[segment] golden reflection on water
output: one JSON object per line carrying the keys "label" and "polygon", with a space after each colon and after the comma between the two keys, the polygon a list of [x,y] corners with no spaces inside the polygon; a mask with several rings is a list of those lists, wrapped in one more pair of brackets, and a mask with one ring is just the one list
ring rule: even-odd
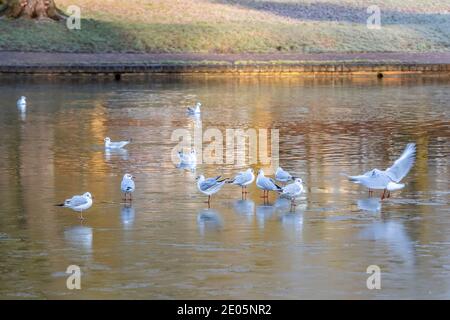
{"label": "golden reflection on water", "polygon": [[[303,79],[292,77],[246,77],[238,78],[194,77],[190,78],[153,78],[147,81],[111,83],[63,82],[20,80],[1,82],[0,149],[0,240],[0,298],[355,298],[448,298],[450,290],[449,273],[449,155],[450,115],[448,106],[450,82],[444,79]],[[184,128],[192,133],[200,124],[203,129],[280,129],[280,165],[305,180],[306,190],[295,213],[289,213],[289,204],[271,197],[270,206],[263,205],[259,190],[252,184],[248,201],[240,201],[240,189],[229,186],[213,197],[212,209],[205,211],[204,196],[198,193],[194,179],[198,174],[231,176],[245,168],[232,165],[201,164],[195,172],[177,169],[171,161],[171,153],[176,143],[170,139],[173,129]],[[409,141],[416,141],[418,148],[416,165],[406,179],[407,187],[384,203],[366,199],[367,191],[346,181],[340,173],[360,173],[372,168],[384,169],[393,162]],[[52,206],[67,197],[89,191],[94,195],[94,206],[86,212],[87,220],[81,225],[74,212]],[[125,171],[135,174],[137,187],[131,207],[121,204],[120,182]],[[383,290],[376,292],[365,289],[366,267],[376,263],[384,271]],[[65,270],[70,263],[82,267],[82,291],[70,291],[65,288]],[[105,152],[102,139],[108,135],[114,140],[133,138],[125,152]],[[185,108],[199,100],[204,105],[200,122],[186,116]],[[27,116],[21,120],[15,109],[16,98],[23,94],[29,98]],[[255,171],[262,165],[254,164]]]}

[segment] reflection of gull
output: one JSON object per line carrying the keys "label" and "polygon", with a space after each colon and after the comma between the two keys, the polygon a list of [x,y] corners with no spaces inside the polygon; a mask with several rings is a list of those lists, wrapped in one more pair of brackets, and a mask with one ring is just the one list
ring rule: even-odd
{"label": "reflection of gull", "polygon": [[75,246],[80,247],[82,247],[86,249],[90,249],[92,248],[92,244],[93,236],[92,228],[83,226],[75,226],[77,227],[70,228],[64,231],[64,238],[69,242]]}
{"label": "reflection of gull", "polygon": [[200,114],[196,115],[192,115],[193,122],[194,124],[194,128],[201,128],[202,122],[200,115]]}
{"label": "reflection of gull", "polygon": [[280,216],[280,220],[283,226],[284,227],[288,227],[292,226],[298,231],[302,230],[303,226],[303,215],[299,214],[287,213]]}
{"label": "reflection of gull", "polygon": [[188,107],[187,110],[188,114],[193,115],[200,115],[201,111],[200,109],[201,105],[200,101],[199,103],[198,101],[195,106],[196,107]]}
{"label": "reflection of gull", "polygon": [[88,209],[92,206],[93,203],[92,196],[89,192],[87,192],[82,195],[76,195],[69,199],[66,199],[64,203],[56,205],[59,206],[69,208],[75,211],[80,212],[80,219],[83,220],[82,212]]}
{"label": "reflection of gull", "polygon": [[264,199],[268,198],[268,195],[269,191],[279,191],[283,190],[277,185],[276,184],[273,179],[264,176],[264,172],[261,168],[258,172],[258,175],[256,180],[256,184],[258,188],[263,190],[263,197]]}
{"label": "reflection of gull", "polygon": [[195,167],[196,165],[197,160],[195,148],[190,151],[190,153],[184,153],[183,150],[179,151],[178,152],[178,156],[180,160],[180,164],[178,165],[183,165],[191,167]]}
{"label": "reflection of gull", "polygon": [[371,193],[371,189],[384,189],[381,199],[384,199],[386,191],[388,191],[387,197],[390,197],[390,191],[401,190],[406,185],[398,183],[408,174],[415,161],[416,147],[414,143],[409,143],[400,157],[394,163],[391,167],[385,170],[374,169],[358,176],[348,176],[348,179],[352,182],[363,185],[369,189],[369,193]]}
{"label": "reflection of gull", "polygon": [[180,160],[179,164],[176,167],[180,169],[189,170],[192,172],[194,172],[196,168],[197,158],[195,149],[191,149],[190,153],[184,153],[183,150],[179,151],[178,152],[178,156]]}
{"label": "reflection of gull", "polygon": [[279,210],[283,210],[289,208],[291,204],[291,202],[289,200],[281,198],[278,198],[275,202],[274,204],[275,208]]}
{"label": "reflection of gull", "polygon": [[185,164],[180,162],[181,163],[177,164],[176,168],[184,170],[189,170],[187,171],[195,172],[196,166],[196,164],[194,163],[189,164]]}
{"label": "reflection of gull", "polygon": [[263,228],[265,224],[265,220],[270,219],[273,215],[275,211],[275,207],[274,206],[270,206],[265,205],[261,206],[257,206],[256,209],[256,214],[259,226]]}
{"label": "reflection of gull", "polygon": [[365,199],[359,199],[357,202],[358,208],[361,210],[371,212],[379,212],[381,209],[381,203],[380,199],[376,198],[367,198]]}
{"label": "reflection of gull", "polygon": [[130,205],[125,204],[121,209],[121,218],[124,228],[129,228],[133,225],[135,217],[135,209]]}
{"label": "reflection of gull", "polygon": [[209,209],[205,209],[200,211],[197,217],[197,221],[199,229],[202,234],[204,233],[205,229],[216,230],[221,229],[223,225],[223,223],[222,219],[220,215],[216,210]]}
{"label": "reflection of gull", "polygon": [[225,179],[219,180],[221,176],[219,176],[212,178],[205,179],[204,175],[200,175],[197,179],[197,186],[199,191],[207,195],[208,195],[208,207],[210,207],[211,195],[216,193],[222,188],[225,183],[227,179]]}
{"label": "reflection of gull", "polygon": [[255,203],[253,201],[249,200],[239,200],[235,202],[234,203],[234,208],[237,213],[243,215],[250,216],[254,214],[255,207]]}
{"label": "reflection of gull", "polygon": [[243,172],[239,172],[233,179],[228,181],[227,183],[232,183],[232,184],[240,186],[242,189],[242,198],[246,197],[247,193],[247,186],[251,184],[254,181],[255,177],[253,171],[254,170],[250,168]]}
{"label": "reflection of gull", "polygon": [[122,160],[128,160],[129,158],[127,149],[120,148],[116,149],[111,149],[107,148],[106,150],[105,148],[105,159],[106,161],[110,161],[111,160],[111,156],[121,156]]}
{"label": "reflection of gull", "polygon": [[21,112],[25,112],[26,110],[26,98],[25,96],[21,96],[19,100],[17,102],[17,106],[19,111]]}
{"label": "reflection of gull", "polygon": [[412,252],[413,250],[413,246],[409,237],[406,232],[404,227],[401,223],[394,221],[387,222],[375,222],[361,231],[360,237],[366,240],[377,241],[384,241],[395,254],[399,256],[403,259],[405,263],[410,264],[412,263],[413,256]]}
{"label": "reflection of gull", "polygon": [[280,196],[291,200],[291,210],[296,206],[295,199],[300,196],[303,191],[304,187],[303,189],[302,179],[298,178],[295,178],[295,181],[292,183],[283,187]]}
{"label": "reflection of gull", "polygon": [[127,196],[129,193],[130,197],[130,201],[132,201],[132,192],[134,192],[135,188],[134,178],[130,173],[129,175],[128,173],[124,175],[121,184],[121,190],[124,194],[125,196],[124,200],[127,201]]}
{"label": "reflection of gull", "polygon": [[105,144],[105,148],[108,149],[119,149],[124,147],[130,143],[130,140],[126,141],[122,141],[114,142],[108,137],[107,136],[104,140]]}
{"label": "reflection of gull", "polygon": [[22,121],[25,121],[26,119],[26,97],[22,96],[17,102],[17,107],[20,114],[20,117]]}
{"label": "reflection of gull", "polygon": [[294,177],[280,167],[278,167],[275,173],[275,179],[278,181],[283,182],[287,182],[294,179]]}

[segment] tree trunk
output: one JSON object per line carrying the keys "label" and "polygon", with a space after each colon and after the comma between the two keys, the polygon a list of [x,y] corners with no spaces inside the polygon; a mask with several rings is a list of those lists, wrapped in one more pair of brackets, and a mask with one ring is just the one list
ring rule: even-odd
{"label": "tree trunk", "polygon": [[54,20],[58,20],[63,17],[60,13],[55,4],[53,0],[3,0],[3,8],[0,1],[0,15],[4,15],[12,18],[16,18],[23,17],[33,19],[42,19],[49,18]]}

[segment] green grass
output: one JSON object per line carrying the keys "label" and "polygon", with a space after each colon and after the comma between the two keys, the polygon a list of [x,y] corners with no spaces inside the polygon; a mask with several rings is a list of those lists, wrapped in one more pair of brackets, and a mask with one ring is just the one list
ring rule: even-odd
{"label": "green grass", "polygon": [[450,0],[436,0],[426,6],[411,0],[377,1],[382,4],[382,30],[370,30],[365,26],[366,8],[374,1],[328,0],[271,1],[255,0],[186,0],[182,1],[168,0],[104,0],[55,0],[62,10],[73,4],[82,7],[82,30],[68,30],[63,22],[0,19],[0,50],[67,52],[140,52],[163,53],[193,52],[198,53],[273,53],[359,52],[411,52],[450,51],[450,15],[443,13],[450,8]]}

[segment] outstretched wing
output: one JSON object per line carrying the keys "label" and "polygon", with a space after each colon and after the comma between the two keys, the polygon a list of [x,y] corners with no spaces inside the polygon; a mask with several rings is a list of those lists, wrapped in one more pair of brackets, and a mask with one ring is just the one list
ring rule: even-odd
{"label": "outstretched wing", "polygon": [[412,167],[415,161],[416,151],[416,145],[413,143],[409,143],[400,157],[396,160],[392,166],[385,171],[389,178],[397,183],[401,181],[408,173]]}

